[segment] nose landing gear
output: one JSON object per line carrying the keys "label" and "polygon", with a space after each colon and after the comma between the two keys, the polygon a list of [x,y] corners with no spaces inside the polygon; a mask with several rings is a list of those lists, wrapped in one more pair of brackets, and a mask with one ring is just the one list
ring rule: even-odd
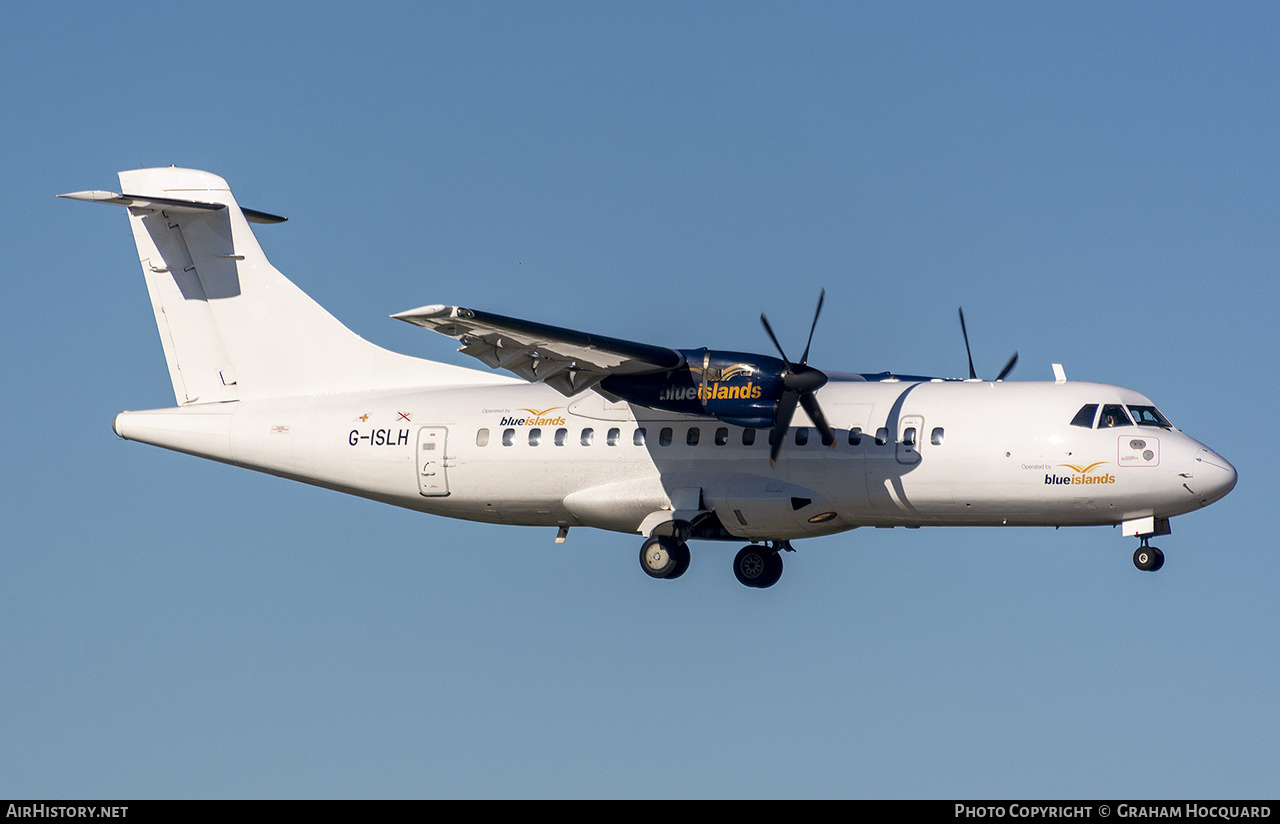
{"label": "nose landing gear", "polygon": [[1165,559],[1163,553],[1160,549],[1148,546],[1148,538],[1142,536],[1140,547],[1134,552],[1133,561],[1138,570],[1154,572],[1162,568]]}

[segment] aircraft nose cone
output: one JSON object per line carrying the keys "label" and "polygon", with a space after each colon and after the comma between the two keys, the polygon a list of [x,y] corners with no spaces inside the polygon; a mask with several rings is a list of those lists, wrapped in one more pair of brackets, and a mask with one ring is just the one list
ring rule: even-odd
{"label": "aircraft nose cone", "polygon": [[1196,489],[1202,504],[1206,506],[1222,498],[1234,488],[1238,479],[1237,470],[1227,461],[1208,448],[1202,448],[1196,453],[1194,476]]}

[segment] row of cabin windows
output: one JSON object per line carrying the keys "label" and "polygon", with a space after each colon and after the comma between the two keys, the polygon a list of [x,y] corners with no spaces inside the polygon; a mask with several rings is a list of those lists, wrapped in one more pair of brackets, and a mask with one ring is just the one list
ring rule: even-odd
{"label": "row of cabin windows", "polygon": [[[805,446],[810,440],[809,427],[799,427],[794,429],[793,439],[796,446]],[[712,440],[716,446],[727,446],[730,439],[728,427],[720,427],[715,430]],[[617,427],[608,429],[604,441],[609,446],[619,446],[623,440],[621,430]],[[556,446],[566,446],[570,439],[568,428],[555,429],[551,442]],[[673,444],[674,432],[673,427],[664,427],[659,430],[658,444],[665,447]],[[528,431],[527,440],[530,446],[540,446],[544,440],[543,429],[531,427]],[[699,445],[701,438],[701,429],[695,426],[685,431],[685,443],[689,446]],[[647,429],[638,427],[632,432],[631,441],[634,446],[645,446],[647,442]],[[583,446],[592,446],[595,442],[595,429],[583,428],[577,441]],[[743,446],[753,446],[757,441],[757,429],[742,429],[741,442]],[[848,430],[847,440],[849,445],[856,446],[861,444],[863,436],[862,428],[855,427]],[[504,446],[513,446],[516,442],[516,429],[508,428],[502,431],[501,441]],[[916,446],[917,434],[915,426],[904,429],[903,443],[908,446]],[[875,432],[874,443],[880,447],[889,443],[888,428],[882,427]],[[476,445],[482,447],[487,446],[490,439],[490,429],[484,428],[477,431]],[[932,445],[939,446],[943,444],[944,430],[940,426],[932,429],[930,441]],[[758,439],[762,443],[767,443],[768,437]]]}

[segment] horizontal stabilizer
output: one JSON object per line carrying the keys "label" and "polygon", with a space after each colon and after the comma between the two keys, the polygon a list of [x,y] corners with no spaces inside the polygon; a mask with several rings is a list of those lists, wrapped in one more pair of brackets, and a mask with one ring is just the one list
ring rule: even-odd
{"label": "horizontal stabilizer", "polygon": [[[227,208],[224,204],[151,196],[129,195],[98,190],[92,190],[58,195],[58,197],[121,206],[149,211],[169,210],[179,212],[197,212],[216,211]],[[283,223],[288,219],[284,217],[242,207],[241,211],[249,222],[263,224]]]}

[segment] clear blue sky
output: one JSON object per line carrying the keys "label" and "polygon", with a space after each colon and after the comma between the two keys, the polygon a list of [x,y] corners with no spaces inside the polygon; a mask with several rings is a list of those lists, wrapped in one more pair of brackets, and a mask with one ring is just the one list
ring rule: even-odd
{"label": "clear blue sky", "polygon": [[[0,797],[1275,797],[1280,773],[1280,561],[1268,519],[1280,494],[1273,432],[1280,212],[1280,7],[1270,3],[462,3],[19,5],[6,9],[0,48],[3,165],[5,462],[0,570]],[[118,440],[109,428],[114,413],[174,402],[127,223],[121,212],[54,199],[57,192],[117,188],[117,170],[175,163],[225,176],[243,204],[291,218],[257,232],[274,264],[361,335],[393,349],[474,366],[443,338],[387,318],[425,303],[454,303],[661,345],[771,352],[759,311],[798,349],[820,288],[828,298],[810,361],[821,369],[966,374],[956,306],[964,305],[979,372],[994,373],[1017,348],[1016,380],[1049,380],[1058,361],[1071,378],[1129,385],[1237,465],[1241,483],[1222,503],[1175,520],[1159,575],[1133,569],[1133,542],[1112,529],[861,530],[802,543],[771,591],[742,588],[728,568],[735,545],[695,544],[692,568],[679,582],[651,581],[639,570],[637,537],[576,530],[558,547],[553,532],[450,522]]]}

